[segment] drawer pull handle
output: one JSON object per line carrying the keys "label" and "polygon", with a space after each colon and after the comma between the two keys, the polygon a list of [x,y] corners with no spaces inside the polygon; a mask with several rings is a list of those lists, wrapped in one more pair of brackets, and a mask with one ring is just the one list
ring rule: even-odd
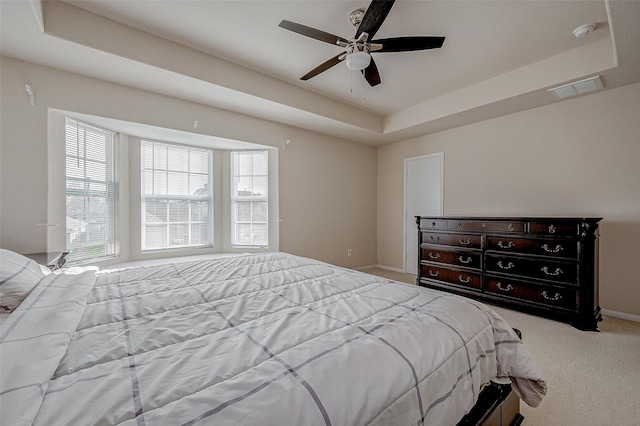
{"label": "drawer pull handle", "polygon": [[546,291],[542,291],[541,295],[547,300],[553,301],[557,301],[561,299],[562,299],[562,297],[559,293],[555,293],[555,295],[550,297]]}
{"label": "drawer pull handle", "polygon": [[429,275],[433,277],[438,277],[439,275],[439,271],[432,272],[434,271],[430,270],[429,271]]}
{"label": "drawer pull handle", "polygon": [[507,284],[504,288],[501,283],[502,282],[497,282],[497,287],[499,290],[507,292],[513,290],[513,286],[511,284]]}
{"label": "drawer pull handle", "polygon": [[556,233],[557,229],[555,225],[551,224],[548,228],[548,232],[551,234],[552,234]]}
{"label": "drawer pull handle", "polygon": [[508,270],[511,269],[516,266],[512,263],[514,262],[508,262],[507,266],[503,265],[502,261],[498,261],[496,265],[502,269]]}
{"label": "drawer pull handle", "polygon": [[436,222],[432,222],[432,227],[435,228],[436,226]]}
{"label": "drawer pull handle", "polygon": [[505,249],[509,249],[510,248],[515,247],[515,243],[514,243],[511,241],[510,240],[507,244],[503,243],[504,242],[500,240],[497,245],[501,248]]}
{"label": "drawer pull handle", "polygon": [[508,231],[511,232],[514,230],[513,224],[510,223],[507,228]]}
{"label": "drawer pull handle", "polygon": [[438,259],[440,257],[440,253],[436,253],[435,255],[431,252],[429,252],[429,258],[434,259]]}
{"label": "drawer pull handle", "polygon": [[460,221],[457,226],[458,228],[462,228],[462,224]]}
{"label": "drawer pull handle", "polygon": [[462,263],[467,264],[471,262],[473,260],[471,256],[468,256],[467,259],[464,259],[463,256],[459,256],[458,260]]}
{"label": "drawer pull handle", "polygon": [[440,239],[440,237],[439,236],[435,238],[433,237],[435,236],[431,235],[430,238],[433,241],[439,241]]}
{"label": "drawer pull handle", "polygon": [[463,283],[467,283],[471,282],[471,277],[469,276],[465,279],[461,276],[463,275],[459,275],[459,277],[458,277],[460,282]]}
{"label": "drawer pull handle", "polygon": [[471,240],[469,239],[465,240],[461,239],[459,241],[460,245],[467,246],[465,245],[469,245],[471,244]]}
{"label": "drawer pull handle", "polygon": [[562,268],[556,268],[555,271],[551,272],[547,266],[545,266],[540,270],[543,272],[547,275],[552,276],[557,276],[563,273],[564,272],[560,269]]}
{"label": "drawer pull handle", "polygon": [[548,244],[544,244],[542,247],[543,250],[550,253],[557,253],[563,250],[562,246],[558,244],[554,249],[553,247],[553,249],[548,246]]}

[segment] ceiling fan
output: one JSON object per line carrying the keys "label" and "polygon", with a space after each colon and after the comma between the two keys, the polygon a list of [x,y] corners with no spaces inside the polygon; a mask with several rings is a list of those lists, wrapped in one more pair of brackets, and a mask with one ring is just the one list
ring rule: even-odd
{"label": "ceiling fan", "polygon": [[345,49],[343,52],[321,64],[300,78],[305,81],[325,71],[346,59],[346,64],[349,69],[361,71],[365,79],[372,87],[381,83],[378,69],[370,53],[401,52],[441,48],[446,37],[432,36],[415,36],[378,39],[372,39],[390,12],[395,0],[372,0],[367,10],[357,9],[350,14],[350,21],[356,28],[355,37],[347,39],[307,26],[286,20],[282,20],[279,26],[283,28],[314,39],[339,46]]}

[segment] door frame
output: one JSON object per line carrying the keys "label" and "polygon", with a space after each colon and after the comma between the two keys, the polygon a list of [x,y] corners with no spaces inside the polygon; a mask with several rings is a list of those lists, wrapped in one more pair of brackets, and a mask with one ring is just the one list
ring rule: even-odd
{"label": "door frame", "polygon": [[444,214],[444,152],[439,152],[437,153],[424,155],[415,157],[405,158],[404,161],[404,173],[403,177],[404,182],[403,215],[403,272],[414,274],[411,272],[407,272],[407,191],[408,163],[411,161],[420,160],[430,158],[440,158],[440,197],[439,216],[443,216]]}

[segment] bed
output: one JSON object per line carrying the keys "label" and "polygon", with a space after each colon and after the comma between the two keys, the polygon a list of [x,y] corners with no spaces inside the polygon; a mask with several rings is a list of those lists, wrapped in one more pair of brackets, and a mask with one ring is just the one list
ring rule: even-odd
{"label": "bed", "polygon": [[23,262],[17,257],[3,260],[1,332],[0,337],[0,403],[2,424],[100,425],[193,425],[197,424],[328,425],[456,425],[475,405],[484,386],[496,377],[509,378],[514,392],[527,404],[537,407],[547,390],[541,372],[514,330],[488,306],[459,296],[402,283],[305,258],[278,252],[204,259],[99,271],[94,267],[73,267],[47,274],[27,262],[17,276],[28,276],[37,283],[16,303],[9,264]]}

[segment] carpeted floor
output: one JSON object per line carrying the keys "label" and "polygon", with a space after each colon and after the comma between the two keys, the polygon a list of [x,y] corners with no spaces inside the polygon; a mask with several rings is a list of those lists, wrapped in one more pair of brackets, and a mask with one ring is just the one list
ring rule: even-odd
{"label": "carpeted floor", "polygon": [[[521,411],[525,418],[524,426],[552,426],[559,425],[574,426],[629,425],[640,426],[640,323],[633,322],[607,316],[599,325],[600,332],[584,332],[566,324],[498,307],[493,308],[514,327],[522,331],[524,341],[542,370],[548,385],[548,393],[540,406],[534,409],[521,402]],[[369,268],[362,271],[396,280],[415,284],[415,276],[374,268]]]}

